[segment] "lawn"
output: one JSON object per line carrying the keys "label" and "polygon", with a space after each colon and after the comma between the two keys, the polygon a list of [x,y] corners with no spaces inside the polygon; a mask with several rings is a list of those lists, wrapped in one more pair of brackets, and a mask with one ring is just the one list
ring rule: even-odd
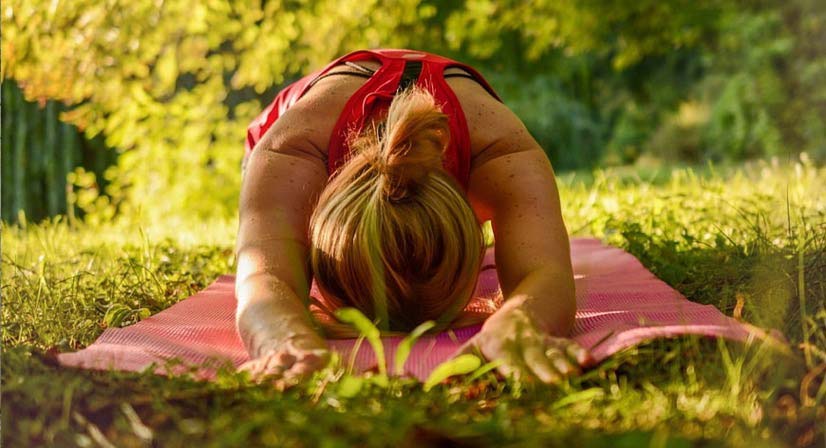
{"label": "lawn", "polygon": [[824,446],[826,440],[826,169],[814,166],[804,158],[792,163],[759,162],[733,167],[633,169],[560,174],[559,179],[566,223],[572,235],[592,235],[631,252],[650,270],[694,301],[713,305],[726,314],[763,327],[778,329],[790,342],[792,356],[782,355],[756,344],[749,346],[694,337],[656,341],[619,353],[597,367],[556,387],[497,379],[491,373],[475,381],[455,377],[427,392],[411,379],[392,379],[387,386],[370,383],[355,392],[343,382],[341,368],[328,368],[305,383],[283,392],[265,384],[253,384],[241,375],[224,371],[213,384],[146,373],[90,372],[56,367],[54,351],[76,350],[90,344],[108,326],[124,326],[163,309],[210,284],[219,274],[233,272],[234,221],[137,223],[135,218],[104,225],[70,225],[62,220],[2,227],[2,441],[4,446],[237,446],[420,446],[425,445],[612,446]]}

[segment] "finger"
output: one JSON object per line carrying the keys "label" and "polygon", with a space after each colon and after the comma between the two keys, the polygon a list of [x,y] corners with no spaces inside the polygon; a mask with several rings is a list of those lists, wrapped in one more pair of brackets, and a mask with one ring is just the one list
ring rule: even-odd
{"label": "finger", "polygon": [[300,353],[295,363],[308,363],[320,365],[322,367],[328,363],[330,359],[330,354],[328,350],[314,350]]}
{"label": "finger", "polygon": [[532,375],[530,373],[530,368],[523,362],[520,345],[513,341],[508,341],[503,345],[501,354],[498,358],[503,362],[497,367],[497,371],[505,377],[518,381],[529,379]]}
{"label": "finger", "polygon": [[303,374],[307,374],[321,369],[327,365],[322,358],[318,357],[313,357],[304,359],[294,364],[288,371]]}
{"label": "finger", "polygon": [[261,375],[279,375],[285,370],[290,367],[282,365],[282,361],[278,355],[272,355],[261,361],[265,361],[263,370]]}
{"label": "finger", "polygon": [[289,371],[289,375],[297,375],[304,376],[318,370],[318,366],[314,364],[308,363],[296,363]]}
{"label": "finger", "polygon": [[298,381],[290,378],[280,377],[275,379],[271,382],[272,386],[278,391],[283,392],[287,389],[298,383]]}
{"label": "finger", "polygon": [[251,361],[246,361],[236,369],[240,372],[249,372],[253,367],[253,362]]}
{"label": "finger", "polygon": [[258,383],[266,376],[266,360],[258,359],[251,362],[246,363],[241,370],[247,372],[251,381]]}
{"label": "finger", "polygon": [[279,378],[285,386],[289,386],[297,384],[311,376],[311,374],[319,369],[314,366],[301,363],[297,363],[290,369],[284,372],[284,374]]}
{"label": "finger", "polygon": [[295,363],[297,359],[294,355],[290,353],[285,351],[281,351],[276,354],[272,357],[276,363],[286,369]]}
{"label": "finger", "polygon": [[580,370],[576,364],[565,356],[561,350],[555,348],[551,348],[546,351],[547,358],[561,375],[564,377],[568,377],[579,374]]}
{"label": "finger", "polygon": [[592,365],[594,361],[588,350],[584,348],[576,342],[570,339],[551,336],[546,336],[546,344],[549,346],[557,347],[564,351],[564,353],[579,365],[582,366],[587,366]]}
{"label": "finger", "polygon": [[496,370],[504,377],[508,379],[520,380],[524,377],[523,373],[524,369],[519,368],[514,362],[505,362],[500,363]]}
{"label": "finger", "polygon": [[237,371],[248,373],[252,377],[254,377],[257,371],[260,370],[260,364],[259,360],[252,360],[246,362],[239,367]]}
{"label": "finger", "polygon": [[530,368],[531,372],[537,376],[541,381],[548,384],[552,384],[561,380],[561,375],[555,370],[554,366],[546,356],[542,348],[532,345],[533,346],[526,347],[523,353],[525,364]]}
{"label": "finger", "polygon": [[295,384],[308,377],[313,373],[322,369],[329,363],[329,353],[309,353],[301,358],[282,373],[282,378],[286,382],[283,384],[287,386]]}
{"label": "finger", "polygon": [[576,343],[569,343],[566,348],[566,354],[574,360],[581,366],[586,366],[590,365],[594,363],[594,361],[590,354],[590,352],[578,344]]}

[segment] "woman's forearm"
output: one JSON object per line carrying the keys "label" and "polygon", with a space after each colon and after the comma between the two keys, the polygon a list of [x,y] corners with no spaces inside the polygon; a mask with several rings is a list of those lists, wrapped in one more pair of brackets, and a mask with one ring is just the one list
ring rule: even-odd
{"label": "woman's forearm", "polygon": [[520,281],[506,299],[501,311],[505,311],[516,307],[523,309],[540,327],[546,333],[554,336],[567,337],[573,328],[576,308],[575,288],[573,276],[567,269],[559,269],[552,267],[547,267],[534,270]]}
{"label": "woman's forearm", "polygon": [[236,295],[238,302],[236,317],[237,328],[245,347],[252,358],[258,358],[267,351],[275,348],[289,339],[297,337],[319,338],[318,332],[314,328],[309,312],[304,303],[286,283],[269,274],[259,274],[242,279],[236,287]]}

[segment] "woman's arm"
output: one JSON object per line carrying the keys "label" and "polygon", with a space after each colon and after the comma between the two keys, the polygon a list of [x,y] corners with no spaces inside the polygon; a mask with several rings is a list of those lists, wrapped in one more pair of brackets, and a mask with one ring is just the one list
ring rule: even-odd
{"label": "woman's arm", "polygon": [[241,191],[239,229],[237,241],[237,260],[236,295],[238,302],[236,317],[238,331],[252,360],[243,367],[255,376],[272,375],[293,376],[321,368],[327,359],[326,344],[313,327],[307,305],[309,293],[308,248],[307,224],[315,202],[327,179],[326,165],[308,133],[312,132],[300,118],[308,113],[298,103],[272,126],[253,152],[248,162]]}
{"label": "woman's arm", "polygon": [[488,161],[476,170],[471,180],[471,188],[481,209],[486,210],[494,231],[497,272],[504,297],[507,302],[518,302],[519,306],[529,310],[544,331],[555,336],[567,336],[573,327],[576,302],[568,236],[561,215],[559,197],[550,163],[540,148],[528,141],[513,141],[513,145],[522,145],[523,150],[502,155]]}
{"label": "woman's arm", "polygon": [[547,156],[522,123],[506,106],[494,101],[489,101],[479,106],[479,115],[491,124],[487,129],[487,144],[477,155],[470,179],[469,198],[481,220],[491,220],[494,232],[497,271],[505,300],[503,307],[486,322],[479,337],[474,343],[488,358],[501,358],[506,364],[502,371],[506,373],[532,373],[548,383],[578,371],[576,365],[588,362],[588,353],[567,338],[573,326],[576,307],[575,290],[567,231],[562,218],[559,196],[552,168]]}
{"label": "woman's arm", "polygon": [[329,356],[326,343],[314,328],[308,309],[309,288],[310,284],[308,222],[318,198],[328,179],[326,152],[334,126],[351,95],[365,82],[361,77],[329,77],[319,81],[282,115],[275,122],[258,143],[247,161],[240,201],[240,223],[237,244],[238,266],[236,284],[238,330],[252,359],[244,367],[257,376],[268,374],[291,376],[322,368]]}

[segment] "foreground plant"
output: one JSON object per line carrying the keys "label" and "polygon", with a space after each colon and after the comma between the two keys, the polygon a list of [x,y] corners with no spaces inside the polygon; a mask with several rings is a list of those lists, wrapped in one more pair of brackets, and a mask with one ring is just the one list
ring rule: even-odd
{"label": "foreground plant", "polygon": [[824,169],[803,162],[789,166],[761,163],[727,172],[676,170],[656,175],[666,178],[646,183],[642,172],[601,171],[580,182],[581,174],[560,176],[567,226],[577,234],[593,234],[633,252],[646,266],[693,301],[714,305],[728,315],[784,333],[794,352],[793,362],[760,347],[689,338],[656,341],[620,353],[553,388],[501,378],[467,357],[424,385],[410,379],[391,376],[404,368],[401,348],[387,366],[387,380],[347,372],[348,359],[283,392],[226,370],[213,383],[142,373],[76,371],[55,366],[48,349],[75,350],[90,344],[108,326],[128,325],[142,318],[145,308],[155,313],[203,288],[219,275],[232,271],[233,222],[189,223],[171,221],[143,228],[127,224],[71,227],[64,221],[3,228],[2,289],[2,436],[4,446],[141,445],[346,445],[379,446],[413,444],[633,446],[695,444],[747,446],[816,446],[823,441],[826,348],[826,190]]}

